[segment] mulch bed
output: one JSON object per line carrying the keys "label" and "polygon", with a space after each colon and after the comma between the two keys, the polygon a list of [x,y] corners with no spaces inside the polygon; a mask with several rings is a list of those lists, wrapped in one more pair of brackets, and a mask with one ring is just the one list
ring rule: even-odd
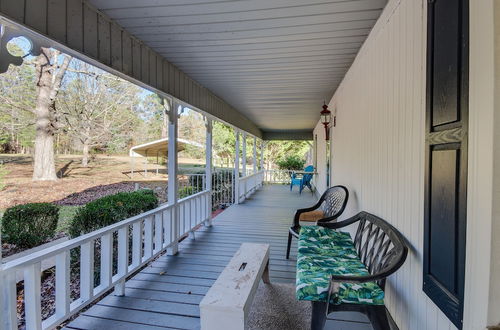
{"label": "mulch bed", "polygon": [[62,199],[55,202],[55,204],[60,205],[77,206],[84,205],[90,202],[103,197],[121,192],[130,192],[134,190],[134,182],[121,182],[119,183],[110,184],[104,185],[98,185],[84,190],[79,192],[73,193]]}

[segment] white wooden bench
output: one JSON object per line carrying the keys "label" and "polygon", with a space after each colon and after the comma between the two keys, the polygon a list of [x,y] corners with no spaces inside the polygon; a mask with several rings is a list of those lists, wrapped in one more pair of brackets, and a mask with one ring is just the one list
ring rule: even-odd
{"label": "white wooden bench", "polygon": [[262,278],[265,283],[269,283],[269,244],[243,243],[200,303],[201,330],[218,330],[222,329],[233,330],[241,330],[246,329],[246,320],[255,294],[258,287],[260,278]]}

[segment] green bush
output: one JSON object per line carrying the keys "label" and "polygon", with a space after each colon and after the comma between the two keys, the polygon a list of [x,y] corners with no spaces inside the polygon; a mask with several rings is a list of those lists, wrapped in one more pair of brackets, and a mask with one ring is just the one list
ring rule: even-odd
{"label": "green bush", "polygon": [[70,225],[68,231],[71,237],[74,238],[79,236],[110,225],[120,221],[158,207],[158,199],[152,190],[140,190],[132,192],[123,192],[101,198],[93,201],[78,209],[74,218]]}
{"label": "green bush", "polygon": [[194,190],[194,187],[192,186],[186,186],[181,188],[180,187],[178,194],[179,195],[178,198],[181,199],[189,196],[193,194]]}
{"label": "green bush", "polygon": [[7,209],[2,218],[2,236],[4,241],[22,248],[31,248],[40,245],[50,238],[54,236],[57,226],[59,215],[59,208],[55,205],[47,203],[32,203],[17,206]]}
{"label": "green bush", "polygon": [[305,164],[305,160],[297,156],[292,155],[294,156],[287,156],[277,162],[279,169],[284,170],[301,170],[303,169]]}

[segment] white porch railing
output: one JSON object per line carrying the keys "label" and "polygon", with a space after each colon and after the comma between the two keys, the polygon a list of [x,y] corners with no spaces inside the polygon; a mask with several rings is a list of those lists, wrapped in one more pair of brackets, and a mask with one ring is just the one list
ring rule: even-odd
{"label": "white porch railing", "polygon": [[264,175],[264,171],[261,170],[253,174],[243,177],[239,178],[239,190],[238,188],[239,196],[239,202],[242,202],[259,188],[263,183]]}
{"label": "white porch railing", "polygon": [[179,198],[183,198],[204,191],[206,188],[206,175],[197,173],[185,173],[183,174],[178,174],[178,188]]}
{"label": "white porch railing", "polygon": [[211,211],[211,192],[206,190],[195,194],[179,200],[178,202],[179,218],[179,233],[178,238],[190,232],[198,225],[210,219]]}
{"label": "white porch railing", "polygon": [[265,170],[264,182],[266,183],[275,184],[290,184],[292,171],[288,170],[283,170],[273,169],[271,170]]}
{"label": "white porch railing", "polygon": [[[26,329],[52,329],[94,301],[113,287],[116,295],[123,295],[125,290],[125,278],[134,272],[170,247],[176,245],[180,237],[191,231],[204,221],[209,221],[211,213],[210,191],[206,190],[179,200],[176,206],[168,204],[101,229],[4,264],[0,266],[0,329],[11,330],[18,329],[17,312],[17,293],[16,272],[22,272],[24,277],[24,305]],[[42,320],[41,291],[41,262],[49,258],[55,258],[55,312],[50,316]],[[78,255],[80,268],[80,296],[72,301],[70,295],[71,252],[80,250]],[[95,273],[94,250],[97,241],[100,245],[100,264],[99,285],[95,285]],[[113,246],[117,246],[116,252]]]}

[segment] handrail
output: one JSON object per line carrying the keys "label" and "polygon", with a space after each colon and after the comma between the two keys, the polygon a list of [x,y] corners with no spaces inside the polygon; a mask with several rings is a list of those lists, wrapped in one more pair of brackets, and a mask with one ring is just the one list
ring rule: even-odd
{"label": "handrail", "polygon": [[263,184],[264,174],[264,170],[260,170],[250,175],[243,177],[239,178],[239,196],[236,197],[240,200],[238,201],[243,201],[249,196],[255,192]]}
{"label": "handrail", "polygon": [[269,170],[265,170],[264,181],[264,182],[274,184],[278,183],[279,184],[289,184],[291,180],[291,178],[293,171],[289,170],[271,169],[267,169]]}
{"label": "handrail", "polygon": [[[15,259],[0,265],[0,271],[6,271],[15,268],[19,268],[28,263],[33,263],[52,257],[65,250],[70,250],[90,241],[101,237],[108,233],[116,231],[125,226],[130,225],[137,221],[173,206],[169,204],[165,204],[156,208],[140,214],[105,227],[61,243],[35,252],[29,255]],[[185,198],[192,197],[189,196]]]}
{"label": "handrail", "polygon": [[[26,329],[52,329],[97,299],[114,287],[116,295],[123,295],[125,291],[125,279],[168,248],[178,244],[179,238],[211,218],[211,191],[205,190],[179,200],[176,204],[164,204],[154,209],[59,244],[44,249],[27,256],[10,261],[0,266],[0,312],[3,316],[0,320],[0,329],[12,330],[17,329],[17,307],[16,272],[20,271],[24,272],[24,300]],[[55,302],[56,306],[54,314],[42,321],[41,308],[41,261],[55,257]],[[71,249],[80,248],[80,297],[73,302],[70,298]],[[95,268],[94,249],[96,240],[100,240],[100,282],[98,286],[94,285]],[[116,260],[117,272],[113,275],[114,257],[113,242],[117,240]],[[131,254],[132,261],[128,262]]]}

